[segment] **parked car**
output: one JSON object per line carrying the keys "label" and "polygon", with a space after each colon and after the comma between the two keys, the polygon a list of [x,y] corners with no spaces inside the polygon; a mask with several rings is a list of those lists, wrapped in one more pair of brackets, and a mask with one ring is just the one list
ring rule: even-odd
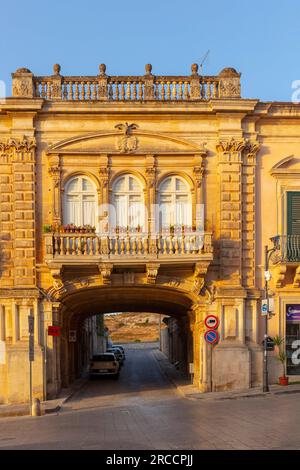
{"label": "parked car", "polygon": [[120,349],[116,348],[110,348],[105,352],[109,353],[113,353],[115,356],[118,362],[122,365],[124,361],[124,357],[122,351]]}
{"label": "parked car", "polygon": [[110,347],[113,348],[117,348],[121,350],[124,356],[124,361],[126,357],[126,356],[124,347],[120,345],[114,345]]}
{"label": "parked car", "polygon": [[98,354],[93,356],[90,363],[89,372],[89,377],[92,378],[96,376],[107,375],[112,375],[116,380],[119,376],[120,365],[114,353],[104,353]]}

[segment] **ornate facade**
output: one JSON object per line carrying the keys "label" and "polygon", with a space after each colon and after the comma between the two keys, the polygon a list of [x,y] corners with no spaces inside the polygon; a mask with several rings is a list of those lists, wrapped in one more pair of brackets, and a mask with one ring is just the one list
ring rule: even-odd
{"label": "ornate facade", "polygon": [[[271,295],[275,301],[275,314],[269,321],[269,333],[286,336],[286,306],[300,304],[300,254],[297,219],[297,193],[300,189],[300,111],[297,105],[289,103],[264,103],[256,99],[242,99],[240,93],[240,75],[233,68],[225,68],[218,76],[200,76],[197,65],[193,63],[191,76],[155,76],[149,63],[143,76],[109,76],[103,63],[97,76],[62,76],[60,66],[56,63],[52,76],[36,77],[26,68],[18,69],[13,75],[12,95],[0,105],[0,269],[0,402],[21,402],[28,399],[28,314],[35,318],[35,360],[33,364],[33,392],[36,397],[53,397],[82,371],[88,358],[90,317],[95,314],[118,311],[148,311],[169,315],[176,320],[183,342],[187,362],[194,362],[194,383],[202,391],[246,388],[261,384],[262,368],[262,318],[260,314],[263,284],[263,247],[273,235],[281,235],[281,245],[272,265]],[[210,312],[220,317],[220,341],[214,348],[205,343],[203,336],[205,317]],[[183,201],[192,209],[171,215],[168,210],[157,217],[157,206],[161,201],[168,207]],[[59,338],[47,337],[47,325],[61,325],[62,333]],[[279,372],[276,358],[271,358],[271,381],[275,381]],[[294,195],[294,218],[288,220],[290,194]],[[75,330],[77,341],[71,343],[69,332]]]}

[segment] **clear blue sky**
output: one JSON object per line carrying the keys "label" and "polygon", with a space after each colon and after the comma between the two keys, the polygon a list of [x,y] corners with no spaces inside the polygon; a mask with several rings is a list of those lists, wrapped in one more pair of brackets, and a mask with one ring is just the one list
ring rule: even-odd
{"label": "clear blue sky", "polygon": [[209,48],[210,53],[204,69],[206,74],[217,74],[224,66],[232,66],[242,73],[242,96],[249,98],[259,98],[263,100],[291,101],[291,82],[300,78],[300,0],[182,0],[45,0],[8,0],[1,2],[0,79],[7,83],[9,96],[11,91],[10,73],[20,66],[28,67],[37,75],[52,74],[52,65],[57,62],[62,66],[62,75],[93,75],[98,73],[98,63],[106,62],[108,74],[143,74],[145,63],[152,62],[154,74],[190,74],[190,63],[199,62]]}

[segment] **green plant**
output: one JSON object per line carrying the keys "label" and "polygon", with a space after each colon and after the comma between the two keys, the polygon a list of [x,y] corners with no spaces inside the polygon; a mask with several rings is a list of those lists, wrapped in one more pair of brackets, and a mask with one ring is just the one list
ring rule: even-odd
{"label": "green plant", "polygon": [[52,225],[50,224],[44,224],[43,227],[43,233],[51,233],[52,231]]}
{"label": "green plant", "polygon": [[286,365],[287,355],[284,349],[284,338],[280,337],[277,335],[273,338],[274,346],[276,347],[277,351],[277,359],[280,363],[281,362],[283,369],[283,377],[287,376],[286,375]]}

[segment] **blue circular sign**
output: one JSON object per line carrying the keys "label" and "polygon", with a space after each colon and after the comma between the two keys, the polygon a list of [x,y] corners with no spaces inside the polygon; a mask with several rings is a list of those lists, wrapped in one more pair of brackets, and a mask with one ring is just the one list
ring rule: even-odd
{"label": "blue circular sign", "polygon": [[217,331],[215,330],[208,330],[210,331],[206,331],[204,335],[205,341],[210,344],[214,344],[218,342],[219,338],[219,335]]}

